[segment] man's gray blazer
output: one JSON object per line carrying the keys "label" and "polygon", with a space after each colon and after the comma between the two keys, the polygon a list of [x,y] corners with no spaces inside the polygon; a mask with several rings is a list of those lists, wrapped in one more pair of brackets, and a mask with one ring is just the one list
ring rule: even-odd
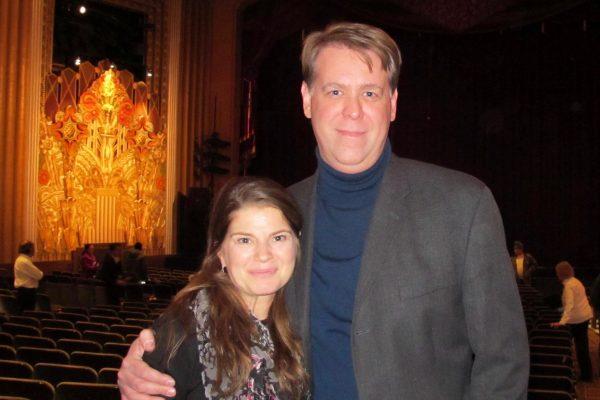
{"label": "man's gray blazer", "polygon": [[[529,368],[529,356],[526,330],[513,270],[506,248],[501,217],[491,193],[485,185],[468,175],[427,164],[392,156],[382,181],[366,240],[356,292],[351,335],[353,366],[360,399],[448,400],[459,399],[526,399]],[[316,183],[316,175],[290,187],[305,216],[302,238],[302,259],[286,289],[288,304],[297,331],[303,339],[305,353],[310,349],[309,303]]]}

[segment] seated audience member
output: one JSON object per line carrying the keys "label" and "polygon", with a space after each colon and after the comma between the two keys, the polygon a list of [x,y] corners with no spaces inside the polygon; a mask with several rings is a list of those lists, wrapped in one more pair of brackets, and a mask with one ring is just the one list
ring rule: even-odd
{"label": "seated audience member", "polygon": [[81,255],[81,270],[83,275],[87,277],[94,277],[100,266],[94,254],[94,245],[89,243],[84,245],[84,248]]}
{"label": "seated audience member", "polygon": [[209,225],[207,254],[200,269],[185,288],[179,292],[167,310],[155,324],[157,345],[156,350],[145,357],[149,364],[172,375],[176,383],[177,399],[302,399],[307,392],[307,377],[301,361],[301,341],[292,331],[283,291],[293,272],[299,251],[299,234],[302,222],[300,211],[291,196],[283,187],[268,179],[246,177],[232,180],[225,185],[217,197]]}
{"label": "seated audience member", "polygon": [[534,257],[530,254],[525,252],[523,243],[519,241],[515,241],[513,245],[514,255],[511,259],[515,270],[515,274],[518,282],[531,284],[532,275],[538,265]]}
{"label": "seated audience member", "polygon": [[562,302],[563,306],[563,313],[560,321],[551,324],[551,326],[556,327],[565,325],[569,327],[575,343],[577,358],[580,368],[582,381],[592,381],[592,368],[589,354],[588,333],[588,325],[589,321],[593,316],[593,311],[588,301],[584,285],[574,276],[573,267],[566,261],[561,261],[555,268],[557,277],[561,282],[563,286]]}
{"label": "seated audience member", "polygon": [[148,280],[147,270],[145,256],[144,256],[142,243],[136,242],[133,247],[133,248],[126,252],[122,261],[122,267],[124,275],[129,282],[139,282]]}
{"label": "seated audience member", "polygon": [[109,304],[119,304],[119,295],[120,291],[118,285],[118,281],[122,271],[121,268],[121,263],[118,256],[118,246],[115,242],[109,245],[109,249],[104,258],[100,270],[97,275],[97,278],[103,280],[106,285],[107,300]]}
{"label": "seated audience member", "polygon": [[14,286],[17,290],[17,311],[20,313],[25,310],[34,310],[36,303],[36,295],[39,282],[43,277],[44,273],[33,264],[32,259],[35,253],[35,247],[33,243],[28,241],[19,245],[19,254],[14,263]]}

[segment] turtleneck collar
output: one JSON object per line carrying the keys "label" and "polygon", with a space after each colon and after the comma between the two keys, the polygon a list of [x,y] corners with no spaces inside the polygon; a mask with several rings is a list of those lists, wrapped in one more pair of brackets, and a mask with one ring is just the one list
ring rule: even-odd
{"label": "turtleneck collar", "polygon": [[319,194],[324,195],[333,192],[354,192],[363,191],[376,186],[382,178],[390,158],[391,158],[391,145],[389,139],[387,139],[383,152],[375,164],[366,170],[355,174],[350,174],[341,172],[335,169],[326,163],[321,156],[319,150],[316,151],[318,163],[318,182],[317,186]]}

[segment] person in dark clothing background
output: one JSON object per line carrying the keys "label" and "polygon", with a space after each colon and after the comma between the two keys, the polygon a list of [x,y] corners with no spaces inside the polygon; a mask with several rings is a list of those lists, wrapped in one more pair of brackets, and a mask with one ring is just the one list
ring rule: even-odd
{"label": "person in dark clothing background", "polygon": [[118,280],[122,272],[121,263],[118,256],[118,246],[115,242],[109,245],[109,250],[104,257],[101,268],[98,274],[98,278],[104,281],[106,285],[107,300],[108,304],[119,304],[119,299],[120,289],[118,285]]}

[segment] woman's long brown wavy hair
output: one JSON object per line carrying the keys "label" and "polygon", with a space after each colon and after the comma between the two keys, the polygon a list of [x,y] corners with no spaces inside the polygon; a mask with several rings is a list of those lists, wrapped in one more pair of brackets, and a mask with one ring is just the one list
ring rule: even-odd
{"label": "woman's long brown wavy hair", "polygon": [[[188,336],[195,335],[196,321],[190,310],[190,305],[201,288],[207,291],[210,305],[208,327],[211,341],[216,353],[217,378],[216,382],[217,394],[223,396],[232,395],[246,383],[251,370],[251,355],[252,339],[257,330],[251,316],[238,291],[222,268],[217,254],[226,235],[234,212],[248,205],[269,206],[280,210],[294,233],[298,249],[298,259],[300,251],[298,239],[302,226],[302,216],[294,199],[282,186],[266,178],[243,177],[230,180],[221,190],[214,200],[209,222],[207,251],[200,270],[192,276],[189,283],[179,292],[161,317],[161,323],[165,324],[165,335],[156,342],[164,343],[168,348],[167,365]],[[292,330],[282,287],[275,295],[267,321],[275,348],[273,359],[281,390],[290,394],[292,398],[300,398],[308,389],[308,376],[302,364],[301,342]],[[229,386],[220,392],[224,377],[230,382]]]}

